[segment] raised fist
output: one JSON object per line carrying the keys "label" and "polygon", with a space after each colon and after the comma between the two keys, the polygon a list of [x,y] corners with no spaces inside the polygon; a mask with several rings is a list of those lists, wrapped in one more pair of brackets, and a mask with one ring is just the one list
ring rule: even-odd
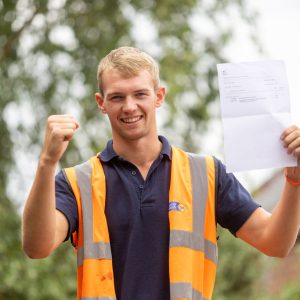
{"label": "raised fist", "polygon": [[75,132],[79,127],[79,123],[75,120],[73,116],[69,115],[52,115],[48,117],[45,135],[44,143],[41,155],[41,159],[42,159],[48,163],[52,163],[55,164],[59,161],[66,149]]}

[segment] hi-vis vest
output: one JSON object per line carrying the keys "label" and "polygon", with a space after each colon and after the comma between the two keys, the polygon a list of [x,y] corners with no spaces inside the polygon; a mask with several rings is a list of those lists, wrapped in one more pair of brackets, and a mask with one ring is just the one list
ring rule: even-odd
{"label": "hi-vis vest", "polygon": [[[202,157],[190,154],[172,146],[171,181],[169,195],[169,222],[170,226],[169,259],[170,292],[171,300],[206,300],[211,299],[215,280],[217,257],[217,248],[215,214],[215,172],[214,161],[212,157]],[[112,258],[108,228],[104,211],[106,196],[106,190],[105,177],[100,160],[95,156],[88,161],[72,168],[65,169],[65,173],[72,188],[77,201],[79,221],[76,246],[77,258],[77,276],[78,300],[116,300],[112,263]]]}

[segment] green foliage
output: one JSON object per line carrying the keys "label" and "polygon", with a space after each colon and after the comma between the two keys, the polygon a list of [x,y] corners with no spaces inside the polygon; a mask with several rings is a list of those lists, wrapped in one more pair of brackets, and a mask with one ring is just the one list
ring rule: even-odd
{"label": "green foliage", "polygon": [[[300,299],[300,291],[299,278],[295,278],[294,280],[290,281],[282,286],[282,288],[280,291],[273,294],[268,297],[266,297],[262,300],[291,300]],[[300,267],[300,263],[298,258],[300,257],[300,247],[299,242],[294,249],[293,248],[295,261],[294,260],[294,265],[298,270]],[[287,274],[286,270],[282,276],[286,276],[284,275]]]}
{"label": "green foliage", "polygon": [[217,275],[216,285],[214,293],[214,300],[224,300],[231,299],[229,300],[252,299],[262,299],[255,296],[258,293],[257,288],[257,281],[260,280],[262,273],[266,268],[266,264],[264,266],[263,255],[251,247],[240,240],[233,237],[229,232],[219,228],[220,239],[219,240],[219,263]]}
{"label": "green foliage", "polygon": [[[276,264],[281,261],[269,258],[268,258],[250,246],[238,239],[233,237],[229,232],[221,228],[218,228],[220,238],[218,243],[219,249],[219,263],[217,273],[216,285],[214,290],[213,299],[216,300],[238,300],[242,299],[253,300],[291,300],[300,299],[300,289],[298,281],[292,282],[284,286],[280,292],[272,293],[266,289],[264,276],[269,273]],[[294,249],[300,253],[299,246]]]}
{"label": "green foliage", "polygon": [[[292,300],[299,299],[300,297],[300,291],[299,282],[298,280],[286,286],[281,294],[278,298],[278,299],[283,300]],[[271,298],[269,299],[271,300]]]}
{"label": "green foliage", "polygon": [[[186,0],[178,2],[171,0],[109,0],[90,1],[76,0],[44,1],[22,0],[0,0],[0,165],[0,230],[1,234],[0,251],[0,299],[75,299],[75,260],[73,250],[65,244],[50,258],[39,261],[31,261],[21,252],[20,219],[16,209],[7,195],[8,178],[13,170],[16,177],[22,167],[19,154],[25,153],[34,157],[38,157],[43,137],[43,130],[46,118],[50,114],[74,113],[82,125],[62,161],[62,165],[73,165],[101,148],[110,133],[108,123],[98,112],[94,100],[94,93],[97,89],[96,72],[98,61],[112,49],[122,45],[138,46],[151,54],[160,62],[162,79],[167,88],[166,118],[164,122],[164,132],[170,134],[171,141],[186,147],[190,151],[197,151],[201,145],[196,134],[202,130],[209,119],[209,107],[218,97],[215,63],[227,60],[222,53],[232,38],[236,24],[231,15],[240,15],[240,22],[251,24],[254,33],[255,16],[243,0],[219,1]],[[222,237],[221,241],[220,268],[215,299],[249,299],[246,294],[252,291],[259,262],[256,255]]]}
{"label": "green foliage", "polygon": [[[10,134],[19,135],[13,142],[18,149],[36,152],[36,145],[40,145],[42,137],[41,133],[48,115],[53,114],[76,112],[85,130],[71,146],[63,161],[68,165],[86,157],[86,152],[97,152],[109,134],[108,124],[100,115],[95,105],[94,94],[97,88],[96,70],[99,60],[112,49],[121,45],[137,45],[151,54],[160,62],[162,78],[168,87],[166,110],[168,111],[164,123],[167,128],[177,126],[188,150],[199,149],[199,141],[193,142],[191,132],[202,129],[209,119],[208,106],[218,97],[215,63],[226,60],[222,54],[232,35],[235,24],[231,20],[231,15],[237,12],[244,19],[249,19],[252,13],[246,6],[244,1],[235,0],[227,2],[187,0],[176,3],[172,1],[117,0],[105,1],[88,1],[76,0],[46,1],[18,0],[20,1],[0,1],[0,57],[1,67],[0,80],[1,90],[0,106],[2,117],[8,118],[7,110],[19,115],[31,113],[31,120],[19,116],[14,126],[10,126]],[[146,43],[134,33],[140,28],[139,17],[147,21],[142,35],[153,32],[153,38]],[[186,120],[183,127],[177,119],[183,116]],[[8,128],[7,120],[2,125]],[[85,144],[81,143],[85,134]],[[210,28],[209,32],[204,31],[206,27]]]}
{"label": "green foliage", "polygon": [[0,202],[0,232],[1,236],[0,249],[0,299],[21,300],[45,300],[60,299],[67,300],[76,298],[76,265],[75,254],[69,245],[65,244],[60,247],[56,252],[48,258],[43,260],[31,260],[25,256],[21,249],[20,218],[16,211],[16,209],[9,200],[5,199]]}

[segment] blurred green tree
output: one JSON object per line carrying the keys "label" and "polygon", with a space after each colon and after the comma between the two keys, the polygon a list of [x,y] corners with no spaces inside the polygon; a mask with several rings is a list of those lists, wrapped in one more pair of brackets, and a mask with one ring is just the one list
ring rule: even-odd
{"label": "blurred green tree", "polygon": [[[162,79],[168,88],[164,119],[165,130],[171,132],[175,126],[178,131],[176,138],[172,134],[171,138],[184,144],[190,150],[199,150],[201,138],[195,141],[192,133],[199,132],[209,119],[209,105],[218,98],[215,63],[224,61],[223,51],[231,39],[237,21],[254,30],[256,14],[246,7],[246,1],[237,0],[227,1],[210,1],[188,0],[177,3],[169,0],[159,1],[127,0],[96,1],[68,0],[46,1],[20,0],[9,1],[0,0],[0,60],[1,64],[0,89],[1,128],[5,155],[22,151],[38,155],[46,116],[50,114],[67,113],[75,113],[84,125],[82,131],[71,145],[62,163],[74,163],[87,154],[98,150],[109,133],[109,125],[95,108],[94,93],[97,89],[96,70],[100,58],[116,47],[123,45],[139,46],[151,54],[160,62]],[[4,160],[11,167],[10,160],[3,156]]]}
{"label": "blurred green tree", "polygon": [[76,263],[74,251],[66,244],[62,245],[55,254],[51,255],[49,259],[37,261],[26,258],[21,249],[20,218],[16,211],[16,207],[7,198],[1,199],[0,210],[0,232],[2,236],[0,244],[0,299],[8,299],[15,300],[20,299],[25,300],[42,299],[40,300],[63,299],[76,299]]}
{"label": "blurred green tree", "polygon": [[219,242],[219,264],[217,272],[216,286],[213,299],[218,300],[237,300],[244,299],[253,300],[258,299],[263,300],[261,288],[259,282],[263,272],[265,272],[267,266],[260,253],[245,243],[238,239],[234,239],[230,233],[223,229],[219,228],[219,233],[220,237]]}
{"label": "blurred green tree", "polygon": [[[0,143],[0,231],[2,238],[0,245],[0,299],[75,299],[75,259],[71,249],[65,245],[47,260],[31,261],[21,252],[20,219],[13,201],[20,204],[27,195],[16,194],[21,199],[12,199],[6,187],[10,184],[14,190],[33,173],[31,161],[36,161],[42,143],[45,120],[49,114],[73,113],[83,125],[62,160],[62,165],[72,165],[101,149],[110,132],[108,124],[95,108],[94,93],[97,89],[96,72],[98,61],[112,49],[122,45],[138,46],[154,56],[161,64],[161,77],[168,90],[167,101],[163,111],[163,130],[172,141],[191,151],[198,151],[201,146],[201,135],[210,117],[209,107],[218,97],[215,64],[226,60],[223,54],[234,33],[237,22],[250,30],[249,36],[255,38],[255,20],[257,16],[246,4],[245,0],[218,1],[198,0],[188,0],[177,2],[170,0],[157,1],[153,0],[101,0],[97,1],[69,0],[42,1],[24,0],[0,0]],[[221,291],[241,291],[244,296],[250,291],[248,283],[254,280],[250,270],[246,278],[241,277],[239,267],[246,268],[251,266],[240,264],[234,269],[230,278],[222,275]],[[238,251],[233,251],[233,255],[238,255]],[[228,258],[229,265],[233,260]],[[227,272],[225,262],[223,268]]]}

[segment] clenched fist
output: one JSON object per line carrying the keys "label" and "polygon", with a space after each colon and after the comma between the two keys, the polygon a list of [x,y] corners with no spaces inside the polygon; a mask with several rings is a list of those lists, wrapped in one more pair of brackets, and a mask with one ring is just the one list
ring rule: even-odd
{"label": "clenched fist", "polygon": [[79,127],[79,123],[75,120],[73,116],[69,115],[52,115],[48,117],[45,135],[44,143],[40,159],[48,163],[55,164],[59,161],[66,149],[75,132]]}
{"label": "clenched fist", "polygon": [[297,126],[293,125],[288,128],[282,133],[281,138],[283,142],[284,146],[287,150],[287,153],[292,155],[296,157],[298,160],[298,165],[299,166],[295,167],[286,168],[286,175],[291,179],[297,182],[300,182],[300,130]]}

